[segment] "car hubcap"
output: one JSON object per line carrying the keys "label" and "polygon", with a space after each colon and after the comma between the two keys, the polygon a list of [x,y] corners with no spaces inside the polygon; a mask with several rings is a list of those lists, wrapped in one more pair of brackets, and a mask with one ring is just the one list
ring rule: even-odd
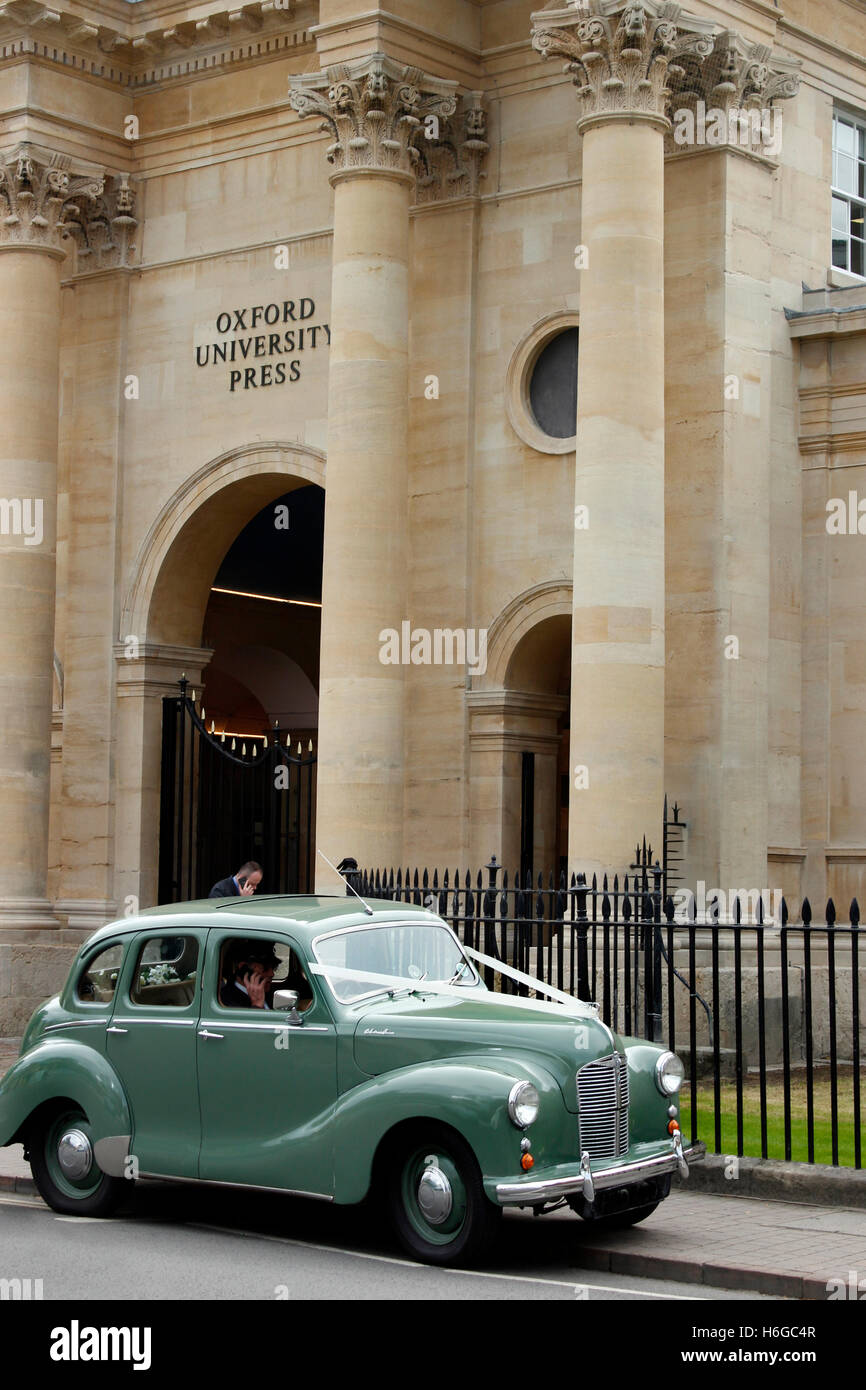
{"label": "car hubcap", "polygon": [[45,1132],[43,1143],[43,1159],[49,1179],[65,1197],[85,1201],[99,1189],[104,1177],[95,1158],[91,1129],[87,1118],[79,1112],[73,1111],[57,1116]]}
{"label": "car hubcap", "polygon": [[418,1205],[424,1217],[431,1225],[438,1226],[446,1221],[451,1212],[453,1204],[452,1187],[446,1174],[432,1162],[424,1171],[418,1184],[417,1195]]}
{"label": "car hubcap", "polygon": [[76,1127],[65,1131],[60,1138],[57,1147],[57,1159],[63,1173],[71,1182],[79,1182],[87,1176],[93,1163],[93,1152],[88,1136]]}
{"label": "car hubcap", "polygon": [[431,1245],[448,1246],[457,1240],[466,1220],[467,1198],[465,1186],[458,1166],[448,1152],[433,1153],[427,1148],[415,1151],[405,1163],[402,1175],[402,1189],[404,1210],[417,1234]]}

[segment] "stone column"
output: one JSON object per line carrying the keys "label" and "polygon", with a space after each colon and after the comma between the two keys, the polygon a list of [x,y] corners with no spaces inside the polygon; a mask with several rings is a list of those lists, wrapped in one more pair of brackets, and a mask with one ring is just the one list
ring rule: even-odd
{"label": "stone column", "polygon": [[664,790],[665,534],[664,461],[664,142],[669,81],[687,55],[694,61],[711,50],[710,23],[682,15],[678,5],[596,0],[591,14],[579,19],[573,8],[535,14],[532,44],[545,56],[564,56],[580,97],[583,170],[580,232],[574,240],[587,249],[581,277],[575,506],[588,508],[588,527],[575,530],[570,761],[569,859],[571,868],[622,869],[639,838],[660,839]]}
{"label": "stone column", "polygon": [[[350,853],[363,865],[397,864],[402,857],[404,768],[403,666],[380,661],[384,630],[399,630],[407,612],[408,305],[409,209],[415,183],[413,142],[422,132],[425,115],[447,116],[454,112],[453,83],[433,79],[378,54],[325,72],[291,79],[291,103],[300,116],[320,115],[333,140],[327,152],[335,194],[329,382],[329,419],[324,556],[317,801],[317,844],[333,862]],[[323,887],[334,890],[334,875],[319,863],[318,876]]]}
{"label": "stone column", "polygon": [[60,311],[60,264],[66,254],[63,241],[79,205],[101,192],[100,180],[72,175],[66,159],[22,146],[0,163],[0,827],[0,934],[16,931],[18,940],[37,937],[41,928],[58,926],[46,897],[54,634]]}
{"label": "stone column", "polygon": [[[129,270],[133,249],[135,191],[125,176],[106,179],[105,195],[84,208],[73,231],[77,245],[75,281],[64,290],[64,324],[83,348],[83,360],[63,405],[64,428],[60,456],[61,476],[67,480],[66,537],[65,633],[56,638],[64,669],[64,695],[59,822],[59,867],[54,909],[72,931],[94,930],[117,915],[113,889],[114,860],[115,676],[113,652],[116,595],[105,574],[113,572],[119,522],[118,422],[123,403]],[[80,439],[89,440],[87,450],[80,448]]]}
{"label": "stone column", "polygon": [[[666,791],[684,807],[689,830],[686,880],[732,891],[780,887],[777,876],[768,877],[769,804],[772,784],[783,784],[784,768],[780,758],[771,777],[768,714],[773,698],[772,666],[778,667],[775,701],[800,704],[799,679],[792,679],[791,627],[770,633],[770,595],[788,589],[787,570],[773,570],[788,548],[772,545],[771,385],[774,319],[771,293],[773,186],[783,136],[781,102],[798,91],[797,63],[727,31],[719,34],[696,82],[676,100],[666,173],[672,209],[667,232],[667,359],[668,634],[676,658],[667,668]],[[799,845],[796,795],[790,799],[792,824],[776,843]],[[775,477],[776,491],[788,486],[784,473]],[[787,811],[783,794],[774,821]],[[791,726],[780,711],[785,741]]]}

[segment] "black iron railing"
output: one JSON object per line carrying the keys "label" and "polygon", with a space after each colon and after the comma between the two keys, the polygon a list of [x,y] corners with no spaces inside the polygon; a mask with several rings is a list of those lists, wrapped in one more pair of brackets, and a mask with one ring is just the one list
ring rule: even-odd
{"label": "black iron railing", "polygon": [[[840,922],[832,899],[827,903],[824,923],[814,923],[808,899],[803,902],[800,923],[790,922],[783,898],[774,921],[763,898],[754,903],[754,921],[747,922],[739,897],[729,904],[729,919],[679,920],[671,897],[663,900],[663,872],[645,844],[625,875],[588,881],[581,875],[509,879],[495,859],[474,874],[420,870],[356,871],[348,877],[361,896],[429,905],[450,923],[465,944],[542,982],[599,1005],[600,1016],[615,1032],[662,1042],[682,1056],[688,1072],[683,1097],[693,1140],[702,1139],[715,1151],[862,1166],[860,1061],[863,1044],[860,997],[864,931],[856,898],[850,905],[848,924]],[[493,965],[481,967],[487,987],[526,995],[532,987],[499,973]]]}

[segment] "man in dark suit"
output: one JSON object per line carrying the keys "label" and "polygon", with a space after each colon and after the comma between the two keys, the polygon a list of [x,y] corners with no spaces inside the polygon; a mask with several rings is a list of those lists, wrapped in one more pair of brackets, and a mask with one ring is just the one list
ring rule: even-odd
{"label": "man in dark suit", "polygon": [[227,977],[219,992],[220,1003],[227,1007],[270,1009],[271,1005],[267,1001],[267,995],[280,961],[268,942],[254,941],[237,941],[232,943],[225,967]]}
{"label": "man in dark suit", "polygon": [[226,898],[236,896],[250,896],[254,894],[264,875],[260,865],[254,861],[246,861],[235,874],[214,884],[209,893],[209,898]]}

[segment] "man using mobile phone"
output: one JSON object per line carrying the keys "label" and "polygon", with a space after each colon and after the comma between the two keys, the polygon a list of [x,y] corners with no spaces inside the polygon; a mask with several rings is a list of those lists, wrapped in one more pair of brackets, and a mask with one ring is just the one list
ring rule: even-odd
{"label": "man using mobile phone", "polygon": [[213,885],[209,893],[209,898],[226,898],[234,896],[248,897],[254,894],[263,877],[263,872],[260,865],[254,861],[246,861],[234,875],[219,881]]}
{"label": "man using mobile phone", "polygon": [[266,998],[279,964],[279,959],[269,944],[258,941],[242,942],[235,942],[231,954],[234,963],[229,968],[232,973],[220,989],[220,1002],[226,1007],[248,1007],[268,1010],[271,1006]]}

